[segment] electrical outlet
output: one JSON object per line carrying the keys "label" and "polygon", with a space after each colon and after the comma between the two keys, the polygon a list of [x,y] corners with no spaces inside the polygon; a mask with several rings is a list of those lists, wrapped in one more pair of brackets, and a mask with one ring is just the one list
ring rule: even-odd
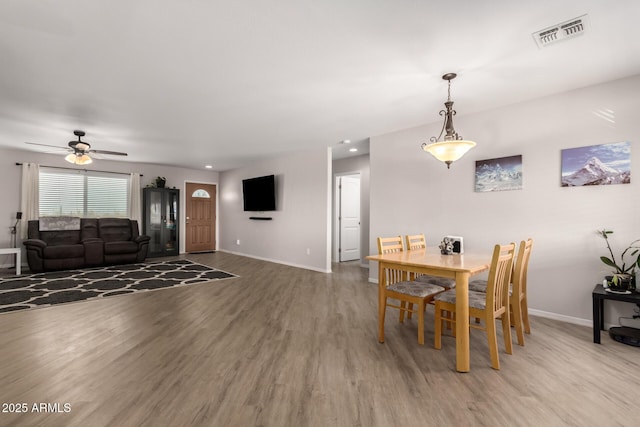
{"label": "electrical outlet", "polygon": [[310,248],[307,248],[306,250],[306,254],[309,255],[311,254],[311,252]]}
{"label": "electrical outlet", "polygon": [[236,244],[236,245],[240,245],[240,239],[237,239]]}

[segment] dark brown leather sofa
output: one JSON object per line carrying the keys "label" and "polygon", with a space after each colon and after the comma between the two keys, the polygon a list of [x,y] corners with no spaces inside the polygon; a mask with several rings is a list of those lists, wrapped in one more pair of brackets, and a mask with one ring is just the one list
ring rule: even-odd
{"label": "dark brown leather sofa", "polygon": [[120,218],[81,218],[80,223],[80,230],[74,230],[40,231],[39,220],[32,220],[28,222],[28,239],[22,243],[26,246],[28,266],[32,272],[39,272],[102,266],[107,265],[143,262],[146,258],[148,250],[149,237],[139,234],[137,221]]}

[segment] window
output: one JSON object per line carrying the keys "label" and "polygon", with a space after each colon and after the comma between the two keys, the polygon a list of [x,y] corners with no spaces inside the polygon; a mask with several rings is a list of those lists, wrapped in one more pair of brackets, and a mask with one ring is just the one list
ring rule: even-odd
{"label": "window", "polygon": [[39,216],[56,216],[95,217],[129,217],[128,201],[129,197],[129,175],[103,172],[66,170],[41,167],[39,177]]}
{"label": "window", "polygon": [[198,189],[192,193],[192,197],[195,198],[210,198],[210,194],[205,190],[201,189]]}

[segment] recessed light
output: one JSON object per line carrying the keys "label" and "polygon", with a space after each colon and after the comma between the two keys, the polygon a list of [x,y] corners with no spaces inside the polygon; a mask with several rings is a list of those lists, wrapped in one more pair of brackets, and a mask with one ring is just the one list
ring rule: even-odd
{"label": "recessed light", "polygon": [[350,144],[351,142],[352,141],[348,139],[344,139],[346,140],[341,141],[341,143],[346,144]]}
{"label": "recessed light", "polygon": [[355,152],[359,150],[356,148],[350,148],[349,151],[351,152]]}
{"label": "recessed light", "polygon": [[214,168],[213,167],[212,165],[206,165],[205,168],[210,169]]}

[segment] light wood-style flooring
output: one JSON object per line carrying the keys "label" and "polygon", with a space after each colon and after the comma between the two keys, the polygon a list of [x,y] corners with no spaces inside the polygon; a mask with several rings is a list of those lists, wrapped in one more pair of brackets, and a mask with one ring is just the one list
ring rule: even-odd
{"label": "light wood-style flooring", "polygon": [[[324,274],[219,252],[185,256],[189,259],[242,276],[217,282],[69,304],[0,315],[0,403],[29,404],[28,413],[0,413],[0,426],[385,426],[637,426],[640,422],[640,348],[618,344],[603,333],[603,345],[592,344],[592,329],[532,316],[532,334],[526,337],[526,347],[514,346],[514,355],[506,355],[499,335],[501,371],[491,369],[485,335],[481,331],[471,330],[471,373],[455,373],[455,339],[444,336],[442,351],[433,349],[433,307],[427,307],[425,345],[417,345],[415,319],[398,324],[396,310],[388,309],[384,345],[377,342],[377,287],[367,281],[367,271],[354,263],[335,265],[333,274]],[[33,403],[70,404],[70,412],[32,413]]]}

